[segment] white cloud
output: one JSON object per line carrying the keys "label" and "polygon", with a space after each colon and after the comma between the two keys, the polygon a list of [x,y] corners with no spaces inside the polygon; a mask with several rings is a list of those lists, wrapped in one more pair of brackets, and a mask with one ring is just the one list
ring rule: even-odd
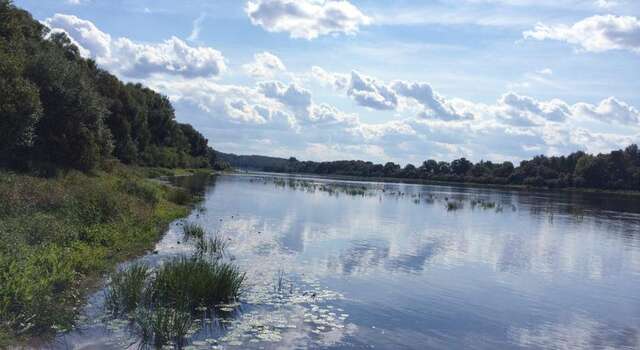
{"label": "white cloud", "polygon": [[549,25],[538,23],[533,30],[525,31],[523,35],[525,39],[546,40],[554,40],[563,41],[578,46],[587,51],[594,52],[601,52],[611,50],[629,50],[640,54],[640,20],[632,16],[596,15],[582,20],[570,26],[564,25]]}
{"label": "white cloud", "polygon": [[398,96],[391,88],[373,78],[361,74],[356,71],[352,71],[349,87],[347,93],[352,99],[362,106],[378,110],[395,110],[398,105]]}
{"label": "white cloud", "polygon": [[314,78],[322,84],[331,86],[337,90],[342,90],[347,88],[349,84],[350,79],[349,75],[344,74],[334,73],[328,72],[322,68],[317,66],[313,66],[311,72],[312,77]]}
{"label": "white cloud", "polygon": [[413,99],[420,104],[421,108],[419,116],[423,118],[431,118],[445,120],[452,120],[471,119],[474,117],[469,113],[459,113],[451,102],[433,91],[430,85],[426,83],[417,83],[397,81],[392,84],[392,89],[401,96]]}
{"label": "white cloud", "polygon": [[260,26],[270,32],[288,32],[291,38],[314,39],[320,36],[330,34],[354,34],[358,32],[360,27],[371,23],[371,19],[365,15],[353,4],[345,0],[252,0],[247,2],[245,10],[254,25]]}
{"label": "white cloud", "polygon": [[280,59],[280,58],[268,52],[262,52],[254,55],[254,62],[243,66],[245,71],[250,75],[255,78],[273,78],[277,73],[281,72],[286,71],[286,67]]}
{"label": "white cloud", "polygon": [[612,97],[610,97],[600,102],[597,106],[584,103],[579,103],[574,106],[573,111],[576,115],[585,116],[606,123],[616,123],[628,126],[640,126],[640,111],[634,107],[627,104]]}
{"label": "white cloud", "polygon": [[192,31],[187,39],[189,41],[196,41],[199,39],[200,33],[202,29],[202,24],[206,18],[206,14],[202,13],[200,16],[193,21],[193,26]]}
{"label": "white cloud", "polygon": [[[625,146],[640,135],[639,110],[611,97],[595,105],[583,103],[569,105],[559,100],[541,101],[528,96],[508,93],[499,98],[495,103],[486,105],[454,98],[445,100],[456,114],[472,116],[460,119],[424,118],[417,116],[403,116],[381,123],[365,123],[355,114],[346,113],[327,103],[316,103],[311,92],[299,84],[274,81],[258,82],[252,87],[221,84],[205,78],[189,79],[180,78],[161,81],[153,78],[151,87],[168,95],[174,103],[179,116],[185,116],[211,139],[214,146],[224,151],[264,153],[318,160],[356,158],[381,162],[390,160],[417,164],[428,158],[449,160],[463,156],[474,160],[487,159],[499,161],[524,159],[538,154],[566,154],[580,149],[598,153]],[[438,95],[427,83],[405,83],[412,97],[398,96],[432,103],[429,92]],[[626,133],[606,131],[606,126],[614,122],[624,126]],[[319,145],[323,145],[328,153],[318,153]]]}
{"label": "white cloud", "polygon": [[145,44],[135,42],[127,38],[114,38],[98,29],[92,22],[84,20],[72,15],[57,14],[43,22],[55,32],[65,32],[79,48],[82,55],[96,60],[99,65],[128,77],[137,78],[143,78],[155,74],[164,74],[188,77],[213,77],[218,76],[224,72],[226,68],[225,57],[218,51],[209,47],[193,47],[177,37],[172,37],[161,43]]}

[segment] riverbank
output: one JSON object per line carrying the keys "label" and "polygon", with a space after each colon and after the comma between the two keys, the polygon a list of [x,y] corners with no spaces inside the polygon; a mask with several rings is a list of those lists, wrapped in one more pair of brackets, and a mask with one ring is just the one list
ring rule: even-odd
{"label": "riverbank", "polygon": [[89,175],[77,172],[72,172],[50,179],[0,171],[0,286],[0,349],[36,336],[44,336],[72,326],[78,309],[85,297],[102,275],[111,270],[116,264],[151,248],[171,221],[187,215],[190,206],[196,199],[190,192],[153,179],[164,176],[186,175],[209,170],[169,169],[128,167],[117,164],[107,171],[102,171]]}
{"label": "riverbank", "polygon": [[453,181],[426,179],[419,179],[388,177],[373,177],[342,175],[324,175],[304,173],[295,173],[267,172],[247,170],[237,170],[236,173],[241,174],[249,174],[253,173],[264,174],[273,174],[281,176],[297,176],[311,178],[374,183],[400,183],[405,184],[428,185],[459,186],[464,187],[511,190],[531,192],[539,191],[544,192],[557,191],[555,192],[578,193],[591,193],[630,196],[640,196],[640,191],[620,190],[613,190],[589,188],[573,187],[556,188],[525,185],[503,184],[462,181]]}

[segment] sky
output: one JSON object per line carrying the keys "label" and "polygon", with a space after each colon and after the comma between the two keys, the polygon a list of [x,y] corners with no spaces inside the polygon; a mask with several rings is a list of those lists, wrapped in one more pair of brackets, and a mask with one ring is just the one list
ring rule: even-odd
{"label": "sky", "polygon": [[142,83],[171,98],[178,121],[192,124],[208,138],[210,146],[222,152],[279,156],[310,160],[360,159],[373,161],[421,164],[425,159],[450,160],[465,157],[472,160],[517,161],[541,154],[558,156],[580,150],[593,153],[606,152],[638,142],[640,134],[640,0],[182,0],[15,0],[16,5],[25,9],[55,32],[64,31],[79,46],[80,52],[125,81]]}

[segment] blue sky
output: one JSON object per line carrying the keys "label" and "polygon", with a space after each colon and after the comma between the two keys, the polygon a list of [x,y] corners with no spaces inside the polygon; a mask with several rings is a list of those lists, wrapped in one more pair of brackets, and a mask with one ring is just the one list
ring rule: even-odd
{"label": "blue sky", "polygon": [[578,150],[600,153],[638,141],[640,133],[640,2],[633,0],[442,0],[435,1],[313,0],[194,0],[190,1],[138,0],[16,0],[16,4],[56,31],[65,31],[81,48],[81,52],[124,80],[145,84],[172,98],[179,121],[191,123],[205,134],[214,148],[226,152],[261,154],[318,160],[357,159],[419,163],[428,158],[448,160],[464,156],[474,160],[520,160],[538,154],[563,154]]}

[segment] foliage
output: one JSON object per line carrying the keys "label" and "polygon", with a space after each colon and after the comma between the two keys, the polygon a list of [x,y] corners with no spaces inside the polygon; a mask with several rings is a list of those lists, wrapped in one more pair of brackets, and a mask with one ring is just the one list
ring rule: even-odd
{"label": "foliage", "polygon": [[537,156],[530,160],[522,161],[516,168],[511,162],[495,163],[488,161],[481,161],[475,164],[463,158],[455,160],[450,163],[436,160],[427,160],[419,167],[409,164],[403,168],[397,164],[390,162],[383,165],[362,161],[343,161],[323,162],[299,161],[294,158],[289,159],[254,156],[240,156],[220,153],[217,157],[236,167],[265,171],[379,178],[394,178],[509,185],[521,185],[537,187],[560,188],[576,187],[583,188],[639,191],[640,187],[640,154],[636,145],[630,145],[626,149],[613,151],[608,154],[589,155],[583,152],[576,152],[566,156]]}
{"label": "foliage", "polygon": [[[142,171],[132,168],[117,166],[112,173],[100,173],[91,177],[74,171],[54,179],[50,179],[0,172],[0,287],[0,337],[13,340],[35,334],[41,335],[72,326],[75,316],[75,308],[82,300],[83,285],[107,270],[117,262],[150,247],[157,239],[163,228],[172,220],[186,214],[188,208],[169,202],[166,198],[172,188],[158,182],[145,179]],[[121,300],[127,294],[126,300],[136,300],[132,286],[114,291]],[[121,276],[123,283],[134,286],[140,274],[131,277]]]}
{"label": "foliage", "polygon": [[10,1],[0,0],[0,116],[0,166],[23,170],[32,170],[44,175],[56,175],[58,169],[76,169],[90,172],[114,157],[126,164],[174,168],[179,167],[199,168],[213,166],[216,162],[215,152],[207,145],[208,141],[190,125],[177,123],[175,113],[169,99],[139,84],[125,84],[109,73],[97,67],[94,61],[82,57],[78,49],[64,33],[50,32],[48,28],[32,18],[29,13],[14,6]]}

